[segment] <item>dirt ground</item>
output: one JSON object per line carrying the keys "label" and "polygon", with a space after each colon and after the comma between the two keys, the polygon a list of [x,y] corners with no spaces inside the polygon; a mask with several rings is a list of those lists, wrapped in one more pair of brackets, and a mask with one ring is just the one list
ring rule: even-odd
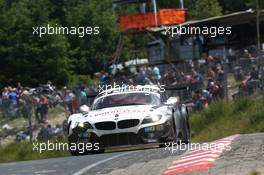
{"label": "dirt ground", "polygon": [[[4,146],[9,144],[15,142],[16,135],[15,134],[28,126],[28,121],[22,117],[13,119],[12,120],[8,120],[0,116],[0,146]],[[57,126],[56,125],[56,124],[60,124],[61,125],[65,119],[66,119],[68,114],[67,113],[63,107],[57,107],[49,110],[47,124],[49,124],[53,127]],[[32,119],[33,128],[37,128],[33,130],[33,139],[36,138],[38,133],[40,129],[40,125],[37,122],[34,115],[33,114]],[[9,131],[11,132],[8,136],[4,137],[3,135],[5,131],[4,131],[2,127],[6,124],[11,127],[13,131]]]}

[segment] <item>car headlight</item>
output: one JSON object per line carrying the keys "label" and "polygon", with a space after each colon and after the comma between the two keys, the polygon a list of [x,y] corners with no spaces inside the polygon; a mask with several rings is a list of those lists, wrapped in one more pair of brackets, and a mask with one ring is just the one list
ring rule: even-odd
{"label": "car headlight", "polygon": [[81,122],[77,124],[77,126],[84,129],[85,130],[89,129],[93,129],[92,125],[88,122]]}
{"label": "car headlight", "polygon": [[154,114],[156,115],[152,115],[145,118],[144,119],[142,122],[142,124],[152,123],[157,122],[162,118],[162,115],[158,114]]}

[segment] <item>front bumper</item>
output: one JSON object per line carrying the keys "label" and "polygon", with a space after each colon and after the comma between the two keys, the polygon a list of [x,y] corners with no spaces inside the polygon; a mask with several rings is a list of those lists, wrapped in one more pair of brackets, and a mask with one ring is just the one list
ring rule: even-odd
{"label": "front bumper", "polygon": [[94,143],[99,143],[99,147],[102,148],[120,146],[126,146],[142,144],[153,143],[163,143],[169,140],[171,135],[171,131],[173,127],[172,122],[169,120],[162,124],[154,125],[142,128],[138,131],[138,133],[127,132],[119,133],[105,134],[101,136],[100,137],[95,134],[97,133],[91,132],[87,133],[88,141]]}

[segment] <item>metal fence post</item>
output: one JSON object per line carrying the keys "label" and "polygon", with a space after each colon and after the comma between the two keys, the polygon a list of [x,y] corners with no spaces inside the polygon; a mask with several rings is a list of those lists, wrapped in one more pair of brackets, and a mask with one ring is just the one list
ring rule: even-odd
{"label": "metal fence post", "polygon": [[223,51],[224,52],[223,59],[224,73],[224,92],[226,100],[228,100],[228,72],[227,67],[228,61],[226,53],[226,46],[224,46]]}

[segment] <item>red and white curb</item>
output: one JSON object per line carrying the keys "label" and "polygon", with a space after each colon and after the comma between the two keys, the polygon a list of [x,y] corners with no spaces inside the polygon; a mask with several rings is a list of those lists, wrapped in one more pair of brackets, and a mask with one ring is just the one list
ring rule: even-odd
{"label": "red and white curb", "polygon": [[212,145],[214,146],[209,146],[208,149],[198,149],[190,151],[186,153],[178,159],[174,161],[173,162],[166,170],[162,175],[170,175],[187,172],[194,171],[209,170],[212,166],[214,161],[220,156],[223,151],[227,150],[228,147],[232,142],[238,135],[234,135],[208,143],[206,144],[208,145]]}

